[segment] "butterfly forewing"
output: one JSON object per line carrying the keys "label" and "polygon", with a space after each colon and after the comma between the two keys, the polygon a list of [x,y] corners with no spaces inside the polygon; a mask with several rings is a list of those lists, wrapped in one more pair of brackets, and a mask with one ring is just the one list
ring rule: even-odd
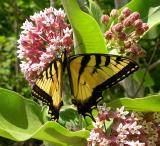
{"label": "butterfly forewing", "polygon": [[126,77],[133,72],[138,69],[138,65],[133,61],[127,58],[119,56],[104,54],[87,54],[83,55],[77,55],[73,56],[68,59],[68,70],[70,78],[71,88],[74,99],[74,104],[76,104],[79,112],[80,113],[85,116],[86,115],[91,115],[91,113],[92,109],[96,107],[98,102],[102,99],[102,91],[112,86]]}
{"label": "butterfly forewing", "polygon": [[41,101],[49,106],[49,113],[51,113],[53,119],[58,119],[59,115],[59,111],[62,104],[62,68],[62,60],[60,59],[56,59],[55,61],[51,62],[48,68],[44,71],[42,73],[39,78],[36,82],[34,86],[33,85],[32,95],[36,97],[37,99],[41,100]]}
{"label": "butterfly forewing", "polygon": [[138,65],[133,61],[124,57],[112,55],[104,54],[86,54],[76,55],[69,57],[65,60],[65,53],[61,55],[61,59],[55,59],[49,66],[41,75],[33,87],[32,94],[43,102],[49,106],[49,110],[51,114],[53,119],[58,119],[59,115],[59,111],[62,104],[62,76],[64,67],[67,61],[67,67],[70,81],[72,96],[73,94],[73,103],[78,107],[78,112],[84,116],[88,115],[93,118],[91,113],[92,109],[96,107],[98,102],[102,99],[102,91],[112,86],[126,77],[133,72],[138,69]]}

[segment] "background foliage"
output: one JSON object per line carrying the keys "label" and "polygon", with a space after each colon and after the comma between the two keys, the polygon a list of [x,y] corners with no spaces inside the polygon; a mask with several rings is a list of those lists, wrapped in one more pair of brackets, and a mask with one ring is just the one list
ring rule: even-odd
{"label": "background foliage", "polygon": [[[30,98],[30,87],[29,87],[27,82],[24,78],[20,71],[19,66],[19,61],[16,56],[16,52],[17,48],[16,49],[17,42],[18,36],[19,38],[20,27],[25,20],[26,19],[36,11],[38,11],[45,8],[45,7],[49,7],[50,3],[49,1],[45,0],[41,1],[41,2],[37,0],[31,1],[33,0],[3,0],[5,1],[0,1],[0,51],[0,87],[1,87],[13,90],[18,92],[26,97]],[[9,140],[8,139],[0,138],[0,145],[3,146],[9,146],[13,145],[17,146],[28,145],[38,145],[42,142],[35,140],[34,141],[30,140],[27,142],[21,142],[17,143]]]}
{"label": "background foliage", "polygon": [[[54,4],[55,7],[61,7],[61,3],[60,0],[51,1],[45,0],[41,1],[37,0],[4,0],[0,2],[0,60],[0,87],[13,90],[28,98],[31,98],[30,92],[30,88],[27,82],[24,78],[20,71],[19,66],[19,61],[16,56],[16,42],[18,38],[20,30],[20,27],[25,20],[26,19],[35,12],[41,10]],[[141,69],[134,77],[137,83],[138,87],[141,87],[141,95],[145,95],[152,94],[156,93],[160,91],[160,73],[159,75],[160,69],[160,54],[158,53],[160,48],[159,33],[157,30],[159,30],[159,26],[156,26],[148,33],[146,35],[140,42],[141,45],[146,52],[145,58],[140,59],[139,62],[141,66]],[[3,138],[0,138],[0,146],[21,146],[28,145],[32,146],[41,144],[41,142],[36,140],[30,140],[26,142],[19,142],[19,143],[7,140]],[[104,13],[109,13],[111,9],[115,7],[115,4],[113,0],[95,0]],[[118,97],[122,97],[124,96],[123,92],[123,88],[119,85],[107,91],[108,98]]]}

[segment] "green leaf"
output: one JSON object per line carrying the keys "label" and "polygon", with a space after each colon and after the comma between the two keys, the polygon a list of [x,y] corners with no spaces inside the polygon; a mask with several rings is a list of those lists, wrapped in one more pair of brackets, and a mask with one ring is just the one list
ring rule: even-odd
{"label": "green leaf", "polygon": [[91,16],[93,16],[95,20],[96,20],[100,27],[103,33],[105,31],[106,27],[105,25],[101,23],[101,17],[103,14],[102,10],[100,8],[95,1],[91,0],[89,0],[89,8]]}
{"label": "green leaf", "polygon": [[55,122],[48,122],[36,132],[33,136],[33,138],[39,139],[51,142],[57,145],[58,146],[79,146],[86,145],[86,139],[89,135],[89,131],[83,130],[75,132],[71,132],[57,123]]}
{"label": "green leaf", "polygon": [[125,106],[126,109],[131,110],[137,111],[150,112],[160,112],[160,94],[156,94],[158,95],[153,95],[142,98],[137,98],[133,99],[129,98],[124,98],[118,99],[109,103],[107,103],[107,106],[114,107],[118,107]]}
{"label": "green leaf", "polygon": [[56,145],[57,146],[79,146],[86,145],[86,139],[89,135],[89,131],[83,130],[84,131],[71,132],[66,129],[59,124],[55,122],[51,121],[44,124],[43,119],[42,110],[40,106],[34,102],[30,100],[24,98],[15,92],[0,88],[0,136],[17,141],[24,141],[28,139],[33,138],[41,140],[48,141]]}
{"label": "green leaf", "polygon": [[61,117],[64,121],[68,121],[76,119],[78,117],[78,113],[77,110],[76,110],[71,106],[63,106],[63,107],[60,113],[60,119]]}
{"label": "green leaf", "polygon": [[[144,77],[144,82],[143,83],[144,87],[150,87],[154,86],[154,82],[152,78],[149,73],[148,71],[146,74],[145,74],[145,70],[141,69],[142,70],[138,70],[136,73],[135,71],[134,78],[138,83],[139,81],[139,85]],[[143,76],[145,75],[145,77]]]}
{"label": "green leaf", "polygon": [[107,121],[106,119],[105,121],[105,127],[106,129],[110,128],[113,122],[113,120]]}
{"label": "green leaf", "polygon": [[32,1],[37,5],[35,6],[37,6],[41,9],[47,7],[48,7],[47,2],[46,0],[41,1],[37,0]]}
{"label": "green leaf", "polygon": [[41,113],[41,109],[38,105],[31,101],[26,99],[23,99],[19,94],[15,93],[15,92],[0,88],[0,135],[5,137],[11,139],[19,141],[25,140],[31,137],[31,133],[32,134],[38,129],[42,126],[43,122]]}
{"label": "green leaf", "polygon": [[5,43],[6,39],[6,37],[4,36],[0,36],[0,43]]}
{"label": "green leaf", "polygon": [[143,38],[144,39],[156,39],[160,34],[159,30],[160,28],[159,24],[158,26],[155,26],[150,29],[149,30]]}
{"label": "green leaf", "polygon": [[89,15],[80,10],[80,9],[76,1],[74,0],[62,0],[63,5],[73,29],[76,41],[75,42],[77,43],[75,47],[75,52],[78,53],[108,53],[105,43],[103,35],[98,24],[95,19],[94,19]]}
{"label": "green leaf", "polygon": [[73,105],[66,105],[62,107],[60,113],[59,123],[64,126],[65,126],[67,122],[74,122],[72,123],[76,126],[78,121],[78,117],[79,115],[76,109],[73,108]]}
{"label": "green leaf", "polygon": [[109,121],[105,120],[105,132],[109,135],[110,135],[112,128],[111,130],[112,123],[113,125],[113,120],[112,119]]}
{"label": "green leaf", "polygon": [[160,18],[159,20],[160,12],[160,1],[158,0],[133,0],[124,7],[129,7],[130,9],[134,11],[138,11],[140,13],[142,20],[143,20],[148,23],[150,28],[149,30],[155,26],[159,24],[160,24]]}

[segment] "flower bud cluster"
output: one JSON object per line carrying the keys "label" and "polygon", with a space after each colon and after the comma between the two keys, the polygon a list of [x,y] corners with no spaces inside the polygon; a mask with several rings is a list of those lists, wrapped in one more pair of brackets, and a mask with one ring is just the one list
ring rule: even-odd
{"label": "flower bud cluster", "polygon": [[139,120],[140,118],[139,123],[140,124],[143,126],[143,132],[145,136],[146,137],[142,137],[144,140],[145,138],[146,144],[146,146],[159,146],[160,144],[160,113],[158,112],[153,113],[153,112],[148,113],[144,113],[140,112],[142,113],[138,112],[140,113],[135,113],[135,114],[138,118]]}
{"label": "flower bud cluster", "polygon": [[[96,119],[96,123],[94,123],[94,127],[91,131],[88,140],[87,138],[88,144],[87,146],[94,146],[92,145],[99,146],[121,146],[119,145],[128,146],[134,146],[132,145],[139,146],[148,146],[160,144],[157,142],[160,142],[159,137],[160,139],[160,135],[159,133],[160,129],[151,122],[147,121],[144,117],[137,115],[137,113],[129,113],[128,111],[124,111],[124,107],[118,108],[116,110],[111,110],[110,108],[106,108],[105,103],[103,106],[99,106],[98,109],[98,115]],[[111,122],[110,129],[106,129],[105,125],[107,122]],[[160,123],[156,123],[156,125],[159,125]]]}
{"label": "flower bud cluster", "polygon": [[65,15],[64,11],[60,9],[58,10],[55,9],[51,7],[49,8],[34,14],[33,16],[30,16],[30,20],[26,20],[23,24],[23,26],[21,27],[23,31],[21,32],[20,37],[18,41],[18,52],[17,50],[18,57],[21,61],[20,67],[22,72],[23,72],[25,77],[29,82],[30,84],[34,84],[36,80],[43,70],[48,67],[49,63],[62,54],[63,51],[66,50],[66,52],[70,52],[73,45],[72,38],[72,31],[73,30],[69,29],[69,25],[65,22]]}
{"label": "flower bud cluster", "polygon": [[[102,23],[105,22],[104,24],[109,25],[111,25],[109,30],[107,30],[104,34],[108,48],[117,48],[119,53],[121,54],[128,53],[128,52],[133,55],[138,56],[143,56],[144,54],[144,52],[142,48],[137,43],[141,36],[148,30],[149,26],[140,19],[140,14],[137,12],[133,12],[128,8],[124,8],[120,13],[118,10],[114,9],[111,11],[110,16],[106,17],[106,16],[107,15],[102,16],[102,18],[105,16],[107,21],[102,21]],[[112,18],[113,22],[114,23],[110,24],[108,23]]]}

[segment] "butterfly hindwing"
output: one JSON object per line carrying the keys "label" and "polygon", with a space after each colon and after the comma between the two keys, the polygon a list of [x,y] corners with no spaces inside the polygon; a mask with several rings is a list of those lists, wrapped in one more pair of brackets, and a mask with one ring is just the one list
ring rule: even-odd
{"label": "butterfly hindwing", "polygon": [[40,100],[44,103],[49,106],[49,112],[52,116],[53,119],[57,120],[59,116],[59,112],[60,108],[62,105],[62,70],[62,61],[61,59],[57,59],[53,61],[52,61],[47,69],[44,71],[42,73],[38,79],[33,87],[32,91],[32,95],[36,97],[36,98]]}
{"label": "butterfly hindwing", "polygon": [[73,98],[73,103],[77,106],[79,113],[83,115],[84,116],[89,115],[87,116],[92,116],[91,113],[92,109],[96,107],[98,102],[102,99],[102,91],[112,86],[118,82],[125,78],[136,70],[138,69],[138,65],[133,61],[127,58],[119,56],[114,55],[102,54],[80,54],[78,55],[72,56],[68,58],[68,69],[70,80],[71,88],[74,99]]}

